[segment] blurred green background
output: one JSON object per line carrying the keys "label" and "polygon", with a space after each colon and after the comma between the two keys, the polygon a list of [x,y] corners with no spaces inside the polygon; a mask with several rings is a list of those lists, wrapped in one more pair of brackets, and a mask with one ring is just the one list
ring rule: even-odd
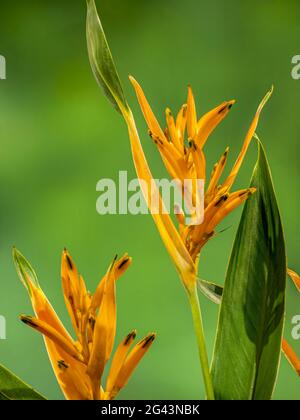
{"label": "blurred green background", "polygon": [[[158,334],[157,341],[120,397],[124,399],[196,399],[204,395],[188,304],[180,282],[150,216],[99,216],[96,212],[96,182],[102,178],[118,179],[118,170],[129,170],[129,177],[135,177],[125,125],[100,92],[91,73],[87,56],[85,34],[85,1],[49,1],[1,2],[0,33],[0,53],[7,58],[7,81],[0,81],[1,131],[0,176],[1,194],[0,217],[0,258],[1,280],[0,313],[7,318],[7,341],[0,341],[0,360],[50,399],[62,398],[48,362],[41,337],[17,321],[20,313],[33,313],[28,297],[15,272],[10,249],[14,244],[26,255],[36,269],[43,288],[65,323],[69,324],[60,286],[60,253],[65,246],[69,249],[92,292],[115,254],[127,251],[134,257],[134,264],[118,284],[118,341],[133,328],[137,328],[140,336],[155,329]],[[290,267],[300,271],[299,232],[300,120],[299,116],[300,82],[291,78],[291,57],[300,53],[299,38],[300,5],[298,0],[241,1],[237,0],[171,0],[98,0],[97,4],[130,103],[136,115],[146,153],[156,176],[165,175],[159,156],[150,140],[127,75],[131,73],[141,82],[161,122],[165,107],[170,106],[174,113],[185,100],[188,82],[193,85],[199,112],[203,113],[224,100],[235,98],[238,102],[230,115],[212,136],[206,148],[209,164],[213,164],[228,145],[231,149],[230,164],[234,161],[259,101],[271,85],[275,84],[275,93],[263,113],[258,132],[266,147],[284,223]],[[223,283],[227,264],[241,209],[222,224],[230,229],[210,242],[203,255],[200,274],[203,278]],[[300,399],[299,379],[283,358],[275,399]],[[202,299],[206,334],[211,355],[217,319],[217,306]],[[293,286],[288,283],[286,335],[291,343],[291,317],[300,313],[300,298]],[[236,186],[247,186],[256,157],[256,149],[253,143]],[[300,341],[292,343],[300,355]]]}

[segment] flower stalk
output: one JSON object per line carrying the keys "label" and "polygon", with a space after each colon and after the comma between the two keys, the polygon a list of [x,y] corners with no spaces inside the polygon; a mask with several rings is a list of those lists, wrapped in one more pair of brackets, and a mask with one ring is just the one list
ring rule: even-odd
{"label": "flower stalk", "polygon": [[214,392],[210,370],[205,338],[203,324],[202,315],[198,296],[197,287],[195,286],[189,291],[188,296],[192,314],[195,334],[197,341],[198,350],[200,363],[202,369],[203,379],[206,391],[207,399],[210,400],[215,400]]}

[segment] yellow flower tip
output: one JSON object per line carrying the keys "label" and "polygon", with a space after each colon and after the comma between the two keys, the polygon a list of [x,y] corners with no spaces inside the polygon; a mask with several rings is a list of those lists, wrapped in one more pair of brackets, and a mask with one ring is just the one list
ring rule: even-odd
{"label": "yellow flower tip", "polygon": [[236,102],[235,100],[231,100],[223,103],[219,106],[218,113],[219,116],[225,117],[227,114],[231,109]]}
{"label": "yellow flower tip", "polygon": [[130,257],[126,254],[118,261],[117,265],[117,269],[120,275],[124,273],[129,267],[132,263],[132,258]]}
{"label": "yellow flower tip", "polygon": [[189,136],[193,139],[193,132],[196,131],[197,119],[196,107],[195,102],[193,91],[190,85],[189,84],[188,89],[187,105],[188,117],[187,124],[189,132]]}
{"label": "yellow flower tip", "polygon": [[69,269],[72,271],[74,270],[74,264],[72,260],[71,256],[67,250],[68,249],[64,249],[63,254],[63,259]]}
{"label": "yellow flower tip", "polygon": [[300,291],[300,276],[294,271],[290,269],[287,270],[288,274],[293,281],[298,290]]}
{"label": "yellow flower tip", "polygon": [[20,315],[19,318],[24,324],[34,327],[36,326],[34,322],[33,323],[33,318],[32,316],[24,315]]}
{"label": "yellow flower tip", "polygon": [[128,76],[130,81],[134,87],[137,86],[139,87],[140,86],[136,79],[131,75]]}
{"label": "yellow flower tip", "polygon": [[225,150],[224,154],[222,155],[227,158],[228,155],[230,151],[230,149],[228,146]]}
{"label": "yellow flower tip", "polygon": [[235,100],[230,100],[232,101],[228,101],[228,107],[230,110],[233,106],[234,105],[235,105],[237,101]]}
{"label": "yellow flower tip", "polygon": [[182,113],[182,118],[185,119],[187,114],[187,108],[188,108],[187,104],[183,104],[182,109],[181,107]]}
{"label": "yellow flower tip", "polygon": [[63,280],[65,276],[70,276],[74,277],[74,279],[78,280],[78,274],[76,266],[69,252],[65,247],[62,253],[61,264],[61,273]]}
{"label": "yellow flower tip", "polygon": [[239,195],[240,198],[245,198],[245,197],[247,198],[252,195],[257,191],[257,188],[252,187],[250,188],[249,188],[241,192]]}
{"label": "yellow flower tip", "polygon": [[152,333],[154,332],[150,333],[144,338],[144,339],[140,341],[139,345],[143,348],[145,349],[150,347],[154,341],[156,337],[156,333]]}
{"label": "yellow flower tip", "polygon": [[[187,104],[187,108],[189,109],[190,113],[195,114],[196,110],[195,105],[195,100],[193,90],[191,86],[192,85],[188,85],[188,89]],[[193,117],[195,116],[193,115],[192,115]]]}
{"label": "yellow flower tip", "polygon": [[172,117],[172,113],[170,109],[171,108],[166,108],[166,111],[165,111],[167,119],[169,117]]}
{"label": "yellow flower tip", "polygon": [[134,341],[136,338],[137,334],[137,330],[136,329],[132,331],[126,336],[126,338],[124,340],[124,344],[125,346],[129,344],[127,343]]}
{"label": "yellow flower tip", "polygon": [[126,252],[119,261],[120,264],[122,260],[122,262],[126,262],[128,261],[132,262],[132,256],[131,258],[127,252]]}
{"label": "yellow flower tip", "polygon": [[254,194],[257,190],[258,189],[254,187],[250,187],[252,188],[249,188],[249,193],[250,195]]}

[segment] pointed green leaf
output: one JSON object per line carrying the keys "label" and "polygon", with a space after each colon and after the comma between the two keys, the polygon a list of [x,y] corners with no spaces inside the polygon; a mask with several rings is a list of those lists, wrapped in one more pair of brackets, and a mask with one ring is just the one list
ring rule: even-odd
{"label": "pointed green leaf", "polygon": [[220,304],[222,299],[223,291],[223,287],[211,282],[206,281],[206,280],[199,279],[198,278],[197,283],[199,289],[202,293],[205,296],[214,303],[216,304]]}
{"label": "pointed green leaf", "polygon": [[28,286],[28,280],[30,280],[35,286],[39,287],[37,276],[34,270],[31,265],[23,255],[14,247],[13,250],[13,260],[19,277],[22,282],[27,289],[30,294],[30,289]]}
{"label": "pointed green leaf", "polygon": [[120,80],[106,38],[97,10],[94,0],[87,0],[87,43],[90,62],[94,75],[98,83],[103,90],[106,96],[117,110],[120,112],[128,110],[128,106],[124,95]]}
{"label": "pointed green leaf", "polygon": [[45,398],[34,390],[34,389],[30,387],[8,370],[1,365],[0,366],[0,400],[45,400]]}
{"label": "pointed green leaf", "polygon": [[283,232],[269,168],[263,148],[259,143],[259,158],[252,179],[251,186],[256,187],[257,191],[246,203],[236,237],[227,273],[222,301],[220,309],[219,322],[212,369],[212,373],[216,398],[223,400],[267,400],[271,398],[276,381],[279,363],[285,311],[286,259]]}

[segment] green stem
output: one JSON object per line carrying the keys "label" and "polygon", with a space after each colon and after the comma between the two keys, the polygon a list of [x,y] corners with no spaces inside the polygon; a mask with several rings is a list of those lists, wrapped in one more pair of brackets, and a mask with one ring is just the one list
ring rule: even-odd
{"label": "green stem", "polygon": [[198,348],[199,356],[207,397],[208,400],[215,400],[214,391],[211,377],[207,352],[204,334],[202,317],[201,310],[198,297],[197,286],[196,286],[190,291],[188,291],[189,300],[191,308],[193,319]]}

